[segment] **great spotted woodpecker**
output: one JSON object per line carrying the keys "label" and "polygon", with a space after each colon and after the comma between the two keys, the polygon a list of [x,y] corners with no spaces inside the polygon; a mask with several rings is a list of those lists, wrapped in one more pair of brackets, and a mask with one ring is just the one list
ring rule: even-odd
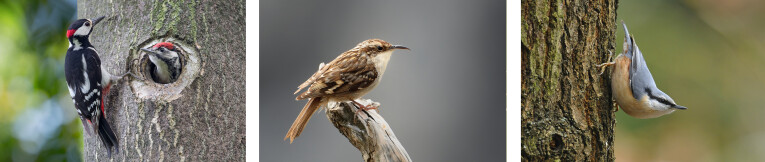
{"label": "great spotted woodpecker", "polygon": [[111,85],[128,73],[121,75],[112,75],[101,67],[101,61],[97,52],[93,45],[90,43],[89,38],[94,26],[100,22],[105,17],[102,16],[95,19],[81,19],[77,20],[70,25],[67,31],[67,37],[70,44],[65,59],[65,71],[68,88],[78,114],[82,121],[83,127],[91,136],[93,131],[100,137],[101,141],[106,148],[109,158],[113,149],[116,154],[119,150],[118,139],[105,118],[103,96],[107,95]]}
{"label": "great spotted woodpecker", "polygon": [[152,78],[155,82],[165,84],[173,82],[177,79],[181,72],[182,63],[179,59],[180,50],[173,45],[172,43],[168,42],[162,42],[156,44],[150,48],[142,48],[141,50],[145,51],[148,53],[151,64],[149,65],[150,69],[150,74]]}

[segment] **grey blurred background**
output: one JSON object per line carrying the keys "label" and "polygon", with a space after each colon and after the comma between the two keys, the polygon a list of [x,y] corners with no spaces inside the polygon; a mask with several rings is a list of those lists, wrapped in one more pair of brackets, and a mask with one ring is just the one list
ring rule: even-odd
{"label": "grey blurred background", "polygon": [[315,114],[299,138],[292,144],[282,139],[307,100],[295,101],[293,93],[299,85],[315,72],[320,62],[328,62],[363,40],[377,38],[410,47],[412,51],[400,50],[394,53],[381,84],[365,97],[381,103],[380,112],[387,120],[413,160],[420,161],[499,161],[505,158],[505,13],[505,1],[402,0],[390,1],[331,1],[291,0],[262,0],[260,4],[260,115],[260,161],[362,161],[360,152],[349,143],[327,119],[323,110]]}

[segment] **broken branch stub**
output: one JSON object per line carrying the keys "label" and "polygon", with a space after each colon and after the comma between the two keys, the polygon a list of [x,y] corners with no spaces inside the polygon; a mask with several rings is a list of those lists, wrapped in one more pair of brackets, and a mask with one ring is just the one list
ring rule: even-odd
{"label": "broken branch stub", "polygon": [[[407,162],[412,161],[405,149],[396,137],[392,129],[380,114],[374,109],[365,111],[361,110],[357,114],[358,107],[349,101],[336,104],[329,104],[326,113],[328,118],[332,123],[349,141],[353,145],[361,152],[365,161],[403,161]],[[366,99],[358,102],[362,104],[372,104],[379,107],[379,103]]]}

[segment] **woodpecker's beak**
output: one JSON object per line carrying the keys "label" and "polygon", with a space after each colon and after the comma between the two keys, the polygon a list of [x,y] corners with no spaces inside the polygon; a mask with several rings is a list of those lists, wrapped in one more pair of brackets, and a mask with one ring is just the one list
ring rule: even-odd
{"label": "woodpecker's beak", "polygon": [[683,106],[677,105],[676,105],[672,107],[678,109],[682,110],[686,110],[687,108]]}
{"label": "woodpecker's beak", "polygon": [[392,44],[391,49],[404,49],[412,51],[409,49],[410,48],[400,45],[393,45]]}
{"label": "woodpecker's beak", "polygon": [[149,53],[150,54],[159,55],[161,54],[153,50],[145,48],[141,48],[141,50],[142,50]]}
{"label": "woodpecker's beak", "polygon": [[105,18],[105,16],[101,16],[101,17],[96,18],[92,20],[93,24],[93,26],[94,26],[100,22],[101,20]]}

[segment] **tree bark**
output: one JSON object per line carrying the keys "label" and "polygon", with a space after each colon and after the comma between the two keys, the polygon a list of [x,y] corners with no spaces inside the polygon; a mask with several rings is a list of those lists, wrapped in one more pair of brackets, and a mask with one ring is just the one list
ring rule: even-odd
{"label": "tree bark", "polygon": [[[361,110],[357,113],[358,107],[350,102],[343,102],[329,107],[326,113],[328,118],[333,124],[349,141],[353,145],[361,152],[364,160],[368,162],[387,161],[408,162],[412,161],[402,144],[399,142],[392,129],[380,114],[374,109],[365,111]],[[360,104],[380,106],[380,103],[374,103],[370,100],[359,100]]]}
{"label": "tree bark", "polygon": [[[95,26],[90,38],[99,53],[104,68],[112,74],[120,74],[130,71],[139,76],[129,78],[112,87],[111,93],[104,98],[106,116],[119,140],[119,153],[113,154],[110,160],[119,161],[245,161],[245,2],[228,0],[192,0],[118,1],[78,0],[78,18],[94,18],[100,16],[108,16],[104,20]],[[146,79],[140,68],[143,54],[138,49],[149,46],[158,41],[173,41],[187,53],[181,80],[168,84],[158,84]],[[85,133],[83,154],[85,161],[108,161],[106,150],[97,136],[89,136]]]}
{"label": "tree bark", "polygon": [[522,10],[521,35],[521,76],[521,155],[523,161],[614,161],[613,144],[613,129],[615,122],[614,114],[616,110],[611,98],[611,91],[608,72],[600,76],[595,64],[606,62],[609,51],[613,51],[616,31],[616,4],[613,0],[597,1],[538,1],[522,0],[521,5]]}

